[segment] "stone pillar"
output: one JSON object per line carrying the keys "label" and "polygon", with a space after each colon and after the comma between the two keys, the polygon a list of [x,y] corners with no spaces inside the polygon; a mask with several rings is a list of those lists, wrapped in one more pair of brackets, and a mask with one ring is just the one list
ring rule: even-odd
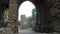
{"label": "stone pillar", "polygon": [[18,33],[18,25],[17,21],[18,17],[17,16],[18,12],[17,5],[17,0],[9,0],[9,18],[8,27],[12,29],[11,30],[15,33]]}

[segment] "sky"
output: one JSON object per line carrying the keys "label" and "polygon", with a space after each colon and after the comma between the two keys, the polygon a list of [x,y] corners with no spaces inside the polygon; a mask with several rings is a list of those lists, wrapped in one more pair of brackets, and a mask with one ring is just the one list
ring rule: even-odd
{"label": "sky", "polygon": [[18,15],[18,21],[22,20],[20,19],[21,17],[21,15],[26,15],[26,17],[28,17],[32,15],[32,9],[35,8],[34,4],[28,1],[23,2],[20,6],[18,12],[19,10]]}

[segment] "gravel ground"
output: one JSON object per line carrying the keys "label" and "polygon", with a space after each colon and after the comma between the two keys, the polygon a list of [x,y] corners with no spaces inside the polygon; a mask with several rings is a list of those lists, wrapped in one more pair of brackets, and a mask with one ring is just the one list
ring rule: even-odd
{"label": "gravel ground", "polygon": [[0,32],[0,34],[15,34],[17,33],[6,32]]}
{"label": "gravel ground", "polygon": [[11,33],[13,32],[9,31],[9,29],[5,30],[5,28],[0,28],[0,34],[17,34],[15,33]]}
{"label": "gravel ground", "polygon": [[20,29],[19,34],[60,34],[60,33],[55,33],[57,32],[51,33],[37,33],[33,31],[30,29],[26,30],[28,29],[23,29],[25,30],[21,30]]}

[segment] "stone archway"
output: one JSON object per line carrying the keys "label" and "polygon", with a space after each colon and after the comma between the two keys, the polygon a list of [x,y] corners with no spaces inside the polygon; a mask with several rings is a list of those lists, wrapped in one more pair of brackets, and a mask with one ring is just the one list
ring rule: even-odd
{"label": "stone archway", "polygon": [[[18,33],[18,23],[17,20],[18,20],[18,9],[22,2],[24,2],[24,1],[31,1],[35,6],[37,10],[37,14],[36,15],[38,16],[36,17],[36,24],[35,25],[36,25],[34,30],[38,32],[50,32],[50,30],[53,31],[53,28],[56,28],[51,26],[52,23],[48,22],[50,21],[48,16],[49,16],[50,12],[46,12],[49,11],[52,6],[53,6],[53,3],[55,3],[52,0],[10,0],[8,1],[8,0],[6,0],[7,4],[9,5],[9,21],[8,21],[8,26],[6,26],[12,28],[12,31]],[[3,10],[2,8],[3,8],[4,5],[2,6],[1,5],[5,3],[5,1],[2,0],[2,4],[0,5],[1,9],[0,9],[1,13],[3,13],[2,9]],[[0,16],[2,16],[3,17],[3,14],[0,14]],[[57,28],[59,31],[60,29]],[[47,27],[45,27],[46,25]],[[45,30],[44,28],[46,28]],[[3,19],[2,20],[3,21]],[[37,27],[37,26],[39,26]],[[50,27],[48,28],[48,27]],[[49,29],[51,29],[49,30]],[[9,2],[9,3],[8,3]],[[0,17],[1,18],[1,17]],[[1,20],[0,20],[1,21]],[[60,26],[60,25],[59,25]],[[44,29],[44,30],[43,30]]]}
{"label": "stone archway", "polygon": [[[36,10],[35,6],[32,2],[28,1],[24,1],[24,3],[23,1],[19,7],[18,16],[18,21],[20,25],[20,30],[19,31],[22,29],[26,29],[31,28],[32,29],[34,25],[31,24],[36,24],[34,23],[35,21],[33,20],[36,20],[36,17],[33,16],[36,16],[36,12],[35,14]],[[18,26],[18,28],[19,28],[19,27]]]}
{"label": "stone archway", "polygon": [[[10,28],[15,28],[16,27],[16,29],[15,30],[13,29],[15,31],[18,30],[18,22],[17,21],[18,21],[18,10],[20,5],[21,5],[22,2],[27,1],[25,0],[23,1],[24,0],[20,1],[20,0],[17,1],[17,0],[11,0],[9,1],[9,9],[11,10],[9,11],[9,24],[12,24],[7,27],[14,26]],[[31,1],[31,0],[28,1]],[[33,1],[35,3],[34,1]],[[20,1],[20,2],[19,1]],[[17,31],[18,32],[18,31]]]}
{"label": "stone archway", "polygon": [[[28,1],[31,1],[36,6],[36,9],[37,9],[37,14],[36,13],[37,17],[36,17],[36,24],[35,24],[36,26],[35,26],[35,29],[34,29],[36,32],[50,32],[50,30],[52,31],[53,29],[52,28],[55,28],[50,26],[52,23],[49,24],[49,19],[48,19],[49,17],[48,17],[48,14],[49,12],[46,12],[49,11],[50,8],[53,6],[53,1],[52,0],[28,0]],[[27,0],[1,0],[2,2],[0,6],[2,8],[0,9],[1,13],[0,16],[2,16],[3,17],[3,14],[2,13],[4,12],[2,11],[3,9],[2,9],[4,5],[2,6],[2,4],[4,4],[6,1],[9,6],[9,21],[8,21],[8,26],[6,26],[12,28],[12,31],[18,33],[18,22],[17,22],[17,19],[18,19],[18,9],[22,2],[27,1]],[[2,18],[2,21],[3,21],[3,18]],[[46,28],[45,26],[47,26]],[[37,26],[39,26],[37,27]],[[48,27],[50,27],[48,28]],[[49,29],[51,29],[49,30]],[[0,20],[1,21],[1,20]],[[45,29],[44,28],[45,28]],[[44,30],[43,30],[44,29]],[[49,31],[48,30],[49,30]]]}
{"label": "stone archway", "polygon": [[[49,12],[47,12],[49,8],[50,9],[51,6],[54,6],[52,5],[52,1],[48,1],[48,0],[28,0],[28,1],[31,1],[35,6],[37,11],[37,14],[36,15],[38,16],[36,17],[36,24],[35,25],[39,27],[35,27],[35,29],[34,30],[38,32],[50,32],[47,29],[49,29],[50,28],[51,31],[53,31],[51,26],[49,25],[49,22],[48,22],[48,14],[47,13],[49,13]],[[9,11],[9,24],[11,25],[9,27],[11,26],[11,28],[13,28],[14,31],[18,30],[18,23],[17,20],[18,18],[17,17],[18,17],[18,9],[22,2],[27,1],[27,0],[11,0],[9,1],[9,9],[11,10]],[[43,30],[43,28],[47,28]],[[48,27],[50,27],[48,28]],[[17,28],[15,29],[15,28]],[[47,18],[46,18],[47,17]],[[46,27],[47,26],[47,27]],[[18,32],[18,31],[17,31]]]}

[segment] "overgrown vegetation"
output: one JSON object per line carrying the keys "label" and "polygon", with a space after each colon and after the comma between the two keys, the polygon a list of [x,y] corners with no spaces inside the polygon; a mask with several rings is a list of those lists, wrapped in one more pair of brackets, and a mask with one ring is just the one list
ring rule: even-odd
{"label": "overgrown vegetation", "polygon": [[5,9],[4,14],[4,20],[5,22],[9,20],[8,19],[9,9]]}

